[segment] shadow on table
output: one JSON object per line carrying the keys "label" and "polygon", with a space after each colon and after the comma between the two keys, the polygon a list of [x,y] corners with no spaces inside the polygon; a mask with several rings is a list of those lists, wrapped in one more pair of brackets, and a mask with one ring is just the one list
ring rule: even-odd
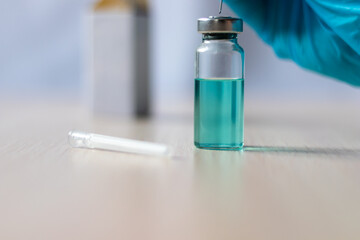
{"label": "shadow on table", "polygon": [[324,148],[302,147],[282,147],[262,146],[244,146],[244,151],[247,152],[262,152],[287,153],[293,153],[314,154],[322,154],[341,155],[360,155],[360,149],[356,149],[336,148]]}

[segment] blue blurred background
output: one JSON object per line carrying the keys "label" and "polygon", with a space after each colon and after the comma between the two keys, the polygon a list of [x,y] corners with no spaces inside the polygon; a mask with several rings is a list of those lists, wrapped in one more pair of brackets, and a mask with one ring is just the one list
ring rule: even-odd
{"label": "blue blurred background", "polygon": [[[85,104],[90,101],[88,96],[92,94],[91,85],[92,73],[92,27],[90,17],[93,13],[94,0],[19,0],[15,1],[3,1],[0,11],[0,95],[18,98],[46,98],[75,99]],[[155,114],[167,110],[170,103],[185,108],[191,104],[193,96],[194,54],[196,47],[201,43],[201,35],[196,32],[196,19],[217,14],[218,8],[218,0],[183,0],[179,1],[171,0],[149,0],[148,4],[149,24],[149,38],[151,99]],[[264,44],[250,28],[245,26],[244,32],[238,38],[245,51],[246,57],[246,101],[275,100],[286,102],[291,101],[336,101],[340,102],[355,101],[360,102],[360,90],[338,81],[302,69],[291,62],[278,59],[270,48]],[[233,15],[226,5],[222,15]]]}

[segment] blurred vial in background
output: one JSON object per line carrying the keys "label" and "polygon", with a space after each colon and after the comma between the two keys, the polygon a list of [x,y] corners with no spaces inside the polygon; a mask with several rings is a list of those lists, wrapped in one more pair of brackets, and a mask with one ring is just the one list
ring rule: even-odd
{"label": "blurred vial in background", "polygon": [[103,0],[95,4],[92,14],[92,71],[90,83],[90,98],[92,109],[95,114],[102,114],[116,116],[130,116],[145,117],[150,114],[150,94],[148,50],[149,41],[148,20],[148,3],[144,0]]}

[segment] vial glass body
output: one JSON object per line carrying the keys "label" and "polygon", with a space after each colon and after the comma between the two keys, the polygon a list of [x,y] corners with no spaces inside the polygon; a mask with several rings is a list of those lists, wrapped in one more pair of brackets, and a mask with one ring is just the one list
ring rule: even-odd
{"label": "vial glass body", "polygon": [[203,42],[197,50],[196,57],[195,99],[194,114],[194,142],[197,147],[207,149],[240,150],[243,146],[243,132],[244,84],[244,52],[237,42],[237,34],[233,33],[208,33],[203,35]]}

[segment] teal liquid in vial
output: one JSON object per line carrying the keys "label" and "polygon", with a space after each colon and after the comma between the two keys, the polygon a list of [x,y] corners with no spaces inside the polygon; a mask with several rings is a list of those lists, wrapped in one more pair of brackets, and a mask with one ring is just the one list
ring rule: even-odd
{"label": "teal liquid in vial", "polygon": [[194,123],[194,142],[197,147],[206,149],[239,150],[243,147],[243,95],[244,79],[195,79],[195,100]]}

